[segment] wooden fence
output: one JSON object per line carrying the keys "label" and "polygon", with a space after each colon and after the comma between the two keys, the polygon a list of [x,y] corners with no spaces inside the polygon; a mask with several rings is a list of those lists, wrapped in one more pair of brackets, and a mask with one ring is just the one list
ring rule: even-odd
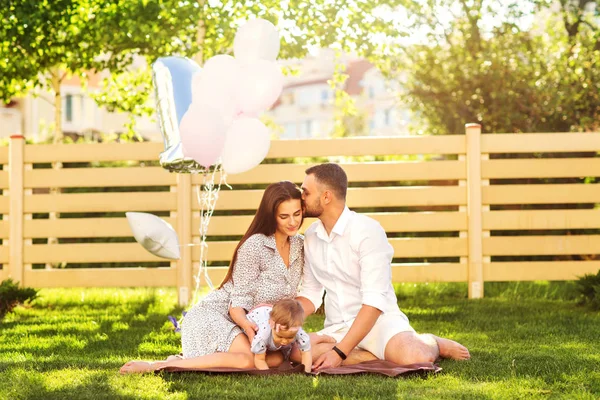
{"label": "wooden fence", "polygon": [[[469,282],[469,297],[483,297],[483,281],[569,280],[600,269],[600,187],[593,178],[600,177],[600,133],[529,134],[481,134],[479,125],[469,124],[464,135],[376,138],[358,138],[274,141],[266,163],[244,174],[229,176],[227,180],[234,189],[222,188],[209,231],[210,276],[213,282],[221,281],[237,240],[247,228],[267,183],[287,179],[301,184],[306,167],[326,158],[340,162],[349,175],[348,206],[375,217],[385,228],[396,253],[392,271],[394,282]],[[183,247],[181,261],[169,263],[154,256],[133,241],[124,211],[154,212],[173,225],[182,244],[198,243],[199,207],[194,187],[202,183],[201,175],[171,174],[155,164],[162,147],[161,143],[41,145],[25,145],[22,137],[13,137],[9,147],[0,148],[0,187],[5,195],[0,198],[0,239],[0,280],[10,277],[32,287],[177,286],[182,304],[189,299],[194,284],[193,277],[198,266],[199,247]],[[50,168],[54,161],[64,163],[61,169]],[[49,213],[61,213],[58,219],[49,219]],[[48,189],[61,187],[61,193],[53,194]],[[58,238],[58,244],[48,244],[48,238]]]}

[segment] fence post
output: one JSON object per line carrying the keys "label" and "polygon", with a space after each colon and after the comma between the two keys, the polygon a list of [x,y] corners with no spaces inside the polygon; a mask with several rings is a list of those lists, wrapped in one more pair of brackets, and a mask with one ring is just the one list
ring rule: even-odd
{"label": "fence post", "polygon": [[25,286],[24,279],[23,228],[24,210],[23,202],[24,198],[24,147],[25,141],[23,135],[13,135],[10,137],[9,158],[9,195],[10,199],[9,216],[9,277],[18,282],[21,286]]}
{"label": "fence post", "polygon": [[467,200],[468,226],[468,294],[469,298],[483,298],[483,266],[482,233],[482,190],[481,167],[481,125],[477,124],[465,124],[466,133],[467,155],[467,191],[468,195]]}
{"label": "fence post", "polygon": [[177,231],[181,246],[181,257],[177,263],[177,278],[178,302],[180,306],[185,306],[189,303],[192,293],[192,251],[191,247],[187,245],[192,243],[192,183],[191,174],[179,173],[177,176]]}

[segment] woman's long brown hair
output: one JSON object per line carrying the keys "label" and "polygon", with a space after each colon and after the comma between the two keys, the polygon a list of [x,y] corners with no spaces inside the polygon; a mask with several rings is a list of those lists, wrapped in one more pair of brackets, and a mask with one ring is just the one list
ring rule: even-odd
{"label": "woman's long brown hair", "polygon": [[237,254],[238,250],[248,238],[255,234],[259,233],[268,236],[273,235],[277,227],[276,213],[279,206],[282,202],[293,199],[302,200],[302,191],[297,185],[289,181],[283,181],[271,184],[266,188],[256,213],[248,229],[236,247],[227,274],[219,287],[222,288],[225,283],[232,279],[233,271],[237,258]]}

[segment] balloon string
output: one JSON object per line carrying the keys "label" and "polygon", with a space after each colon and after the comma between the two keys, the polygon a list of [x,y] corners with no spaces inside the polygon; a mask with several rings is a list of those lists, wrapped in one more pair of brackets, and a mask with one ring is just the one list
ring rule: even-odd
{"label": "balloon string", "polygon": [[[198,293],[201,281],[202,274],[204,274],[205,281],[211,291],[215,289],[209,274],[207,257],[208,251],[208,244],[206,239],[211,218],[215,209],[221,187],[224,184],[231,189],[231,187],[226,182],[226,175],[219,161],[211,173],[204,173],[203,178],[202,192],[199,185],[196,188],[197,197],[200,205],[200,224],[199,228],[200,240],[200,244],[193,244],[200,246],[200,251],[199,268],[195,280],[196,285],[193,297],[195,303]],[[217,185],[215,185],[215,179],[218,172],[219,174],[219,180]]]}

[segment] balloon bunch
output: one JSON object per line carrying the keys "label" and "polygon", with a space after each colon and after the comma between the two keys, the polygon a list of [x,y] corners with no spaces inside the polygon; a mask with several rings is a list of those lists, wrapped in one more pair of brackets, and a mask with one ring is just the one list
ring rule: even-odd
{"label": "balloon bunch", "polygon": [[239,27],[234,40],[234,57],[227,55],[216,55],[207,60],[202,69],[194,61],[181,57],[160,57],[153,65],[153,77],[156,93],[159,121],[164,140],[165,150],[160,157],[161,166],[174,172],[207,173],[210,167],[220,165],[228,175],[245,172],[260,164],[267,154],[270,146],[270,136],[268,128],[257,117],[276,102],[283,88],[283,75],[279,66],[275,63],[280,47],[279,35],[272,23],[262,19],[254,19]]}
{"label": "balloon bunch", "polygon": [[258,119],[259,115],[275,103],[283,88],[283,74],[275,62],[280,48],[279,34],[271,23],[262,19],[255,19],[248,22],[237,31],[234,42],[234,57],[227,55],[216,55],[205,62],[203,69],[190,59],[182,57],[161,57],[152,65],[158,120],[164,143],[164,150],[159,157],[161,166],[171,172],[186,173],[198,173],[203,175],[202,189],[197,191],[200,214],[200,244],[179,244],[176,232],[169,224],[154,215],[142,213],[127,213],[127,217],[136,240],[150,252],[162,258],[179,259],[181,246],[200,246],[200,266],[195,277],[196,287],[193,297],[197,296],[202,271],[209,288],[213,288],[207,269],[207,256],[208,246],[206,239],[210,219],[214,211],[221,185],[225,183],[225,175],[245,172],[260,164],[267,154],[270,146],[270,135],[266,126]]}

